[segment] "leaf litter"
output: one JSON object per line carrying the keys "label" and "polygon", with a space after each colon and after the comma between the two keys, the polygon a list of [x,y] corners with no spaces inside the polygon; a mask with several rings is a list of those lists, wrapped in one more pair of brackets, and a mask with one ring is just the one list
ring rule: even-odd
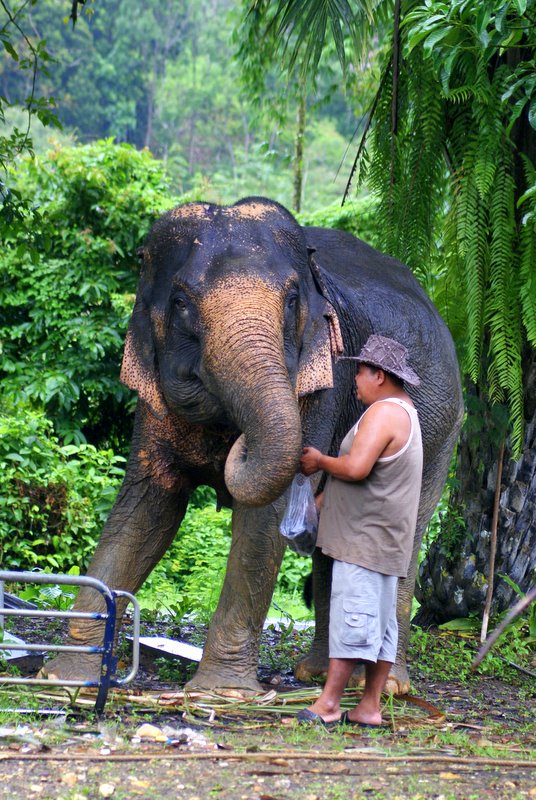
{"label": "leaf litter", "polygon": [[[143,669],[133,688],[112,691],[102,721],[91,715],[96,696],[90,691],[25,691],[28,705],[44,707],[50,716],[28,715],[0,726],[0,787],[9,785],[8,800],[33,799],[81,800],[85,796],[156,800],[173,796],[195,800],[218,797],[241,800],[327,798],[464,798],[514,799],[536,796],[536,734],[528,700],[519,696],[519,688],[488,677],[471,684],[433,680],[412,669],[413,688],[419,693],[385,702],[385,728],[374,732],[340,727],[333,730],[303,728],[294,718],[298,710],[311,704],[320,692],[319,687],[297,685],[286,670],[268,664],[260,673],[267,690],[261,697],[245,699],[234,694],[189,693]],[[9,708],[22,703],[21,689],[0,692]],[[356,703],[356,690],[346,692],[343,707],[350,707]],[[65,764],[64,778],[56,778],[58,765]]]}

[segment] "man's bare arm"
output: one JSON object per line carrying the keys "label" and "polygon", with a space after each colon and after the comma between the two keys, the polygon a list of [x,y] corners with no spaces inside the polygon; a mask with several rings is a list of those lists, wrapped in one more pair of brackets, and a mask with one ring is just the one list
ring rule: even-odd
{"label": "man's bare arm", "polygon": [[349,454],[337,457],[332,457],[323,454],[315,448],[305,447],[301,460],[301,469],[304,474],[310,475],[317,471],[322,470],[339,479],[349,481],[359,481],[367,477],[376,462],[388,448],[391,443],[395,438],[400,424],[407,420],[407,413],[393,404],[381,403],[368,411],[361,421]]}

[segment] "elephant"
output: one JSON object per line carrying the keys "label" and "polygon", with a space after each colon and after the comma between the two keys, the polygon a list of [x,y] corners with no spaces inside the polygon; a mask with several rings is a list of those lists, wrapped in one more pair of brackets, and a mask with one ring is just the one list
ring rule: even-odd
{"label": "elephant", "polygon": [[[406,657],[418,553],[424,530],[441,495],[464,412],[459,370],[453,342],[443,319],[407,267],[344,231],[301,226],[281,204],[262,197],[249,197],[227,207],[198,201],[176,207],[156,220],[140,252],[142,265],[136,299],[125,341],[121,380],[138,394],[131,448],[124,480],[87,572],[113,588],[136,592],[169,546],[177,532],[193,490],[201,484],[214,487],[218,504],[233,507],[232,541],[223,588],[207,634],[202,660],[190,686],[208,690],[237,689],[247,694],[261,691],[257,675],[259,641],[286,543],[278,531],[288,488],[297,471],[304,443],[335,455],[343,437],[362,411],[354,387],[355,363],[338,357],[357,354],[372,332],[396,339],[408,348],[411,364],[422,380],[419,388],[407,387],[419,413],[424,449],[423,482],[413,554],[408,578],[400,581],[398,596],[399,646],[387,689],[402,694],[410,688]],[[316,633],[311,649],[296,666],[296,677],[305,681],[327,669],[331,560],[317,549],[312,557]],[[63,652],[46,666],[48,677],[92,679],[98,673],[98,657]],[[101,635],[101,622],[72,620],[69,641],[78,644],[94,644]],[[98,610],[100,600],[82,587],[75,605],[76,610]]]}

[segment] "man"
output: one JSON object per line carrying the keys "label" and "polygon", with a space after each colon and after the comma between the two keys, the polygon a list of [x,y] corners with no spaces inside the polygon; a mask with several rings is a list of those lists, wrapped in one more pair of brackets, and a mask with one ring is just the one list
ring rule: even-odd
{"label": "man", "polygon": [[[331,724],[341,722],[376,728],[382,724],[380,700],[391,666],[395,662],[397,642],[396,600],[398,577],[406,577],[411,556],[420,495],[422,472],[422,441],[417,413],[403,382],[415,386],[421,381],[407,363],[408,350],[394,339],[372,334],[355,360],[359,366],[356,377],[357,397],[368,408],[342,442],[338,457],[330,457],[311,447],[304,447],[301,463],[302,472],[308,476],[321,469],[329,475],[320,504],[321,508],[317,544],[333,560],[329,639],[329,665],[326,683],[321,695],[313,705],[298,714],[300,722]],[[365,686],[361,701],[356,707],[341,715],[340,700],[357,663],[365,663]]]}

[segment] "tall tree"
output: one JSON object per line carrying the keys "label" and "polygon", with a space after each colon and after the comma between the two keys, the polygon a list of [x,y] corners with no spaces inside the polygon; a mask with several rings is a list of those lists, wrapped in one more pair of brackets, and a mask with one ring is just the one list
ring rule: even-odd
{"label": "tall tree", "polygon": [[[286,131],[292,131],[293,143],[289,155],[292,164],[293,180],[292,206],[295,212],[300,212],[306,180],[306,152],[312,120],[320,108],[325,108],[343,97],[337,66],[337,51],[340,46],[340,56],[346,60],[350,44],[349,39],[333,37],[329,42],[323,57],[314,70],[308,70],[309,56],[307,48],[300,47],[301,35],[295,36],[290,32],[288,42],[284,42],[280,34],[287,29],[286,22],[280,24],[277,15],[280,9],[268,0],[242,0],[243,18],[236,31],[237,54],[241,67],[241,77],[248,99],[259,115],[270,116]],[[360,115],[361,108],[355,108],[349,126],[344,124],[347,113],[339,107],[337,116],[342,121],[345,135],[349,137],[355,124],[355,117]],[[274,58],[274,53],[281,51],[282,47],[291,66],[296,62],[296,69],[281,70],[279,60]],[[352,82],[349,80],[344,90],[351,94]]]}
{"label": "tall tree", "polygon": [[[16,235],[27,228],[30,221],[30,214],[27,204],[16,190],[8,184],[8,173],[10,165],[23,153],[32,151],[33,144],[30,134],[32,120],[36,118],[45,126],[62,127],[55,113],[54,98],[40,95],[37,89],[39,74],[47,74],[47,67],[50,57],[45,40],[28,32],[24,15],[28,0],[12,3],[7,0],[0,0],[0,36],[3,58],[0,62],[0,123],[3,127],[0,136],[0,215],[4,240],[9,235]],[[10,130],[5,128],[6,114],[11,107],[24,110],[22,128],[16,125]],[[15,74],[18,79],[18,86],[10,86],[9,76]]]}
{"label": "tall tree", "polygon": [[[536,153],[535,0],[456,0],[452,2],[403,0],[387,3],[317,0],[281,0],[267,26],[277,25],[289,70],[300,62],[303,69],[316,70],[328,36],[333,37],[344,68],[343,30],[359,48],[366,39],[371,19],[390,24],[391,36],[373,109],[373,117],[359,148],[356,182],[365,183],[379,195],[384,248],[410,265],[440,307],[454,332],[466,381],[467,419],[459,449],[455,483],[441,533],[421,571],[421,598],[429,614],[437,618],[460,616],[482,608],[490,575],[488,556],[496,483],[501,493],[495,575],[494,609],[499,610],[512,600],[514,589],[498,576],[504,573],[522,589],[528,589],[536,564],[536,364],[536,280],[533,261],[536,250]],[[496,480],[502,442],[506,451],[503,479]]]}

